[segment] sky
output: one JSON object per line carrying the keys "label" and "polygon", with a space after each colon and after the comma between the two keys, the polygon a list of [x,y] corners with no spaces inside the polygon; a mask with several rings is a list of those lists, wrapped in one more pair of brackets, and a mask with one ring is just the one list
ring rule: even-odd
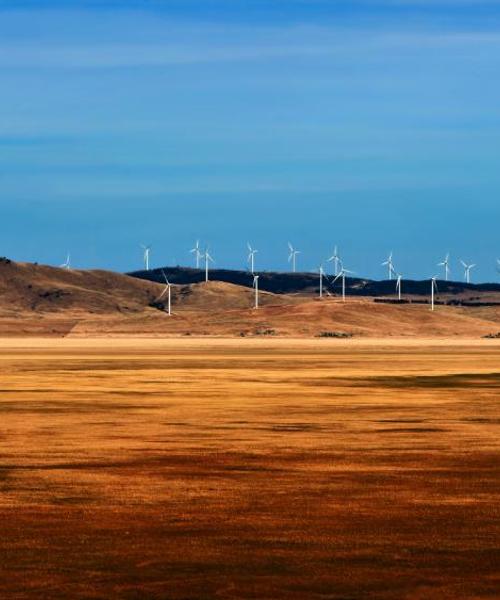
{"label": "sky", "polygon": [[257,269],[288,270],[288,241],[301,251],[297,264],[300,270],[317,269],[337,245],[346,267],[365,277],[385,278],[382,262],[392,249],[396,270],[408,278],[427,278],[441,273],[436,264],[450,251],[453,279],[464,277],[459,259],[475,263],[472,281],[498,281],[495,264],[500,255],[500,0],[130,0],[112,1],[0,0],[0,253],[13,259],[59,265],[70,251],[73,267],[129,271],[142,267],[141,243],[152,245],[151,266],[192,264],[191,249],[198,238],[202,246],[209,245],[218,268],[246,268],[246,242],[258,249]]}

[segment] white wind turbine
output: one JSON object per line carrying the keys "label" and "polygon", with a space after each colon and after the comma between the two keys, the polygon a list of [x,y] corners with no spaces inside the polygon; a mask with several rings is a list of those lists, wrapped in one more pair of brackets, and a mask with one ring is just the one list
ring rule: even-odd
{"label": "white wind turbine", "polygon": [[432,277],[431,280],[431,311],[434,311],[435,305],[435,295],[438,291],[437,283],[436,281],[436,277]]}
{"label": "white wind turbine", "polygon": [[292,270],[294,274],[296,271],[296,258],[299,253],[301,252],[295,249],[294,248],[290,242],[288,244],[289,252],[289,254],[288,261],[292,263]]}
{"label": "white wind turbine", "polygon": [[335,245],[333,254],[329,259],[328,257],[327,262],[333,262],[334,268],[334,276],[338,275],[339,267],[339,266],[342,267],[342,262],[340,256],[339,257],[337,246],[336,247]]}
{"label": "white wind turbine", "polygon": [[334,279],[332,283],[335,283],[340,277],[342,281],[342,301],[345,302],[345,288],[346,290],[345,281],[345,277],[347,273],[352,274],[355,272],[348,270],[343,267],[342,267],[340,271]]}
{"label": "white wind turbine", "polygon": [[164,289],[158,299],[159,302],[167,292],[167,312],[168,316],[171,316],[171,285],[163,269],[162,268],[162,272],[166,285]]}
{"label": "white wind turbine", "polygon": [[255,290],[255,296],[254,309],[258,309],[259,307],[259,277],[258,275],[254,275],[253,282],[253,286]]}
{"label": "white wind turbine", "polygon": [[71,269],[71,264],[70,255],[68,252],[65,262],[60,265],[60,268],[63,268],[69,270]]}
{"label": "white wind turbine", "polygon": [[147,272],[149,269],[149,263],[151,248],[151,246],[147,246],[143,244],[142,243],[140,247],[141,247],[143,251],[143,258],[145,269]]}
{"label": "white wind turbine", "polygon": [[398,274],[396,282],[396,291],[398,294],[398,300],[401,301],[402,287],[402,275],[400,274]]}
{"label": "white wind turbine", "polygon": [[195,258],[196,269],[200,269],[200,260],[203,256],[200,250],[200,244],[199,240],[197,240],[195,246],[190,251],[190,253],[194,254]]}
{"label": "white wind turbine", "polygon": [[470,281],[470,270],[476,266],[476,264],[468,264],[463,261],[463,260],[459,260],[464,268],[464,277],[465,280],[469,285]]}
{"label": "white wind turbine", "polygon": [[325,274],[323,267],[321,264],[318,270],[319,274],[319,298],[322,298],[323,296],[323,278]]}
{"label": "white wind turbine", "polygon": [[252,274],[254,274],[255,260],[255,254],[259,251],[257,250],[252,248],[252,247],[249,242],[248,244],[247,242],[247,247],[249,252],[247,261],[250,265],[250,269]]}
{"label": "white wind turbine", "polygon": [[380,264],[383,266],[387,266],[388,270],[388,279],[392,281],[392,275],[396,273],[395,272],[393,261],[393,252],[391,251],[388,257],[385,261]]}
{"label": "white wind turbine", "polygon": [[439,266],[444,267],[445,275],[445,281],[448,281],[451,270],[449,264],[450,253],[447,253],[445,259],[441,262],[436,265]]}
{"label": "white wind turbine", "polygon": [[205,261],[205,281],[208,282],[209,280],[209,262],[215,263],[214,262],[214,260],[212,256],[211,256],[207,247],[204,254],[203,253],[203,257]]}

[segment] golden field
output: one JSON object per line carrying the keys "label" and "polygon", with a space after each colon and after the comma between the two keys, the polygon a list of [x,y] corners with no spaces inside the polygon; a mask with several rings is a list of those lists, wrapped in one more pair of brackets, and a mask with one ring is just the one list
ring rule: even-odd
{"label": "golden field", "polygon": [[500,500],[500,344],[499,340],[395,339],[336,340],[324,339],[42,339],[0,339],[0,597],[10,598],[282,599],[454,599],[492,598],[500,596]]}

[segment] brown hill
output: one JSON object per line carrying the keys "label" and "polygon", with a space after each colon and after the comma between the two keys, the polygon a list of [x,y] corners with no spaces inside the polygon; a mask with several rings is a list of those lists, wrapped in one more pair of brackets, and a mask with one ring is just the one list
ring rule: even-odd
{"label": "brown hill", "polygon": [[[172,286],[172,306],[179,310],[190,310],[211,311],[225,309],[229,310],[253,308],[255,300],[255,293],[253,289],[229,283],[217,281],[197,283],[188,285]],[[284,297],[272,293],[260,291],[259,296],[259,304],[263,306],[283,303]]]}
{"label": "brown hill", "polygon": [[161,292],[162,286],[156,283],[135,279],[112,272],[96,270],[90,271],[70,270],[28,263],[18,263],[2,259],[0,263],[0,316],[18,316],[22,313],[55,313],[70,316],[76,312],[104,314],[113,313],[142,312]]}
{"label": "brown hill", "polygon": [[343,303],[339,300],[325,299],[263,306],[259,310],[247,309],[222,309],[192,310],[177,308],[171,317],[159,312],[109,320],[104,324],[94,320],[81,321],[71,332],[75,335],[90,335],[96,332],[106,335],[166,335],[259,336],[275,335],[305,337],[317,336],[325,332],[377,337],[394,336],[435,337],[479,337],[500,330],[499,315],[474,315],[475,310],[452,307],[440,307],[433,312],[425,305],[396,305],[376,304],[368,300],[353,300]]}
{"label": "brown hill", "polygon": [[[147,309],[155,310],[152,305],[156,302],[166,303],[165,285],[131,277],[113,272],[100,270],[68,270],[49,266],[23,263],[0,259],[0,315],[14,316],[22,312],[53,313],[65,312],[66,316],[75,311],[92,314],[105,314],[142,312]],[[212,281],[187,285],[172,285],[172,305],[178,308],[193,310],[213,310],[245,308],[253,307],[254,301],[254,293],[253,289],[228,283]],[[259,296],[260,303],[264,305],[280,302],[279,297],[272,293],[261,292]]]}
{"label": "brown hill", "polygon": [[495,307],[472,308],[440,306],[432,313],[427,305],[406,305],[378,304],[369,299],[349,299],[345,304],[337,298],[314,299],[260,292],[260,310],[253,310],[254,291],[250,288],[222,282],[212,282],[172,286],[172,301],[173,315],[169,318],[161,308],[167,297],[160,298],[165,285],[110,272],[67,270],[46,266],[0,260],[0,335],[76,335],[251,335],[315,336],[325,332],[336,333],[340,332],[365,336],[450,336],[477,337],[500,330],[500,310]]}

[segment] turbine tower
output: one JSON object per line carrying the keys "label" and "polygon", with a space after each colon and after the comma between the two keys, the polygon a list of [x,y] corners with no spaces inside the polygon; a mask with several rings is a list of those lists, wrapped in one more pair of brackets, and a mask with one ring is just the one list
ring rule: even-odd
{"label": "turbine tower", "polygon": [[470,281],[470,270],[476,266],[476,264],[468,264],[463,261],[463,260],[459,260],[464,268],[464,277],[465,280],[469,285]]}
{"label": "turbine tower", "polygon": [[436,277],[432,277],[431,280],[431,311],[434,311],[435,305],[435,295],[438,291],[436,279]]}
{"label": "turbine tower", "polygon": [[258,309],[259,307],[259,277],[258,275],[254,275],[253,282],[253,286],[255,290],[255,296],[254,309]]}
{"label": "turbine tower", "polygon": [[149,271],[149,263],[151,248],[151,246],[147,246],[143,244],[141,244],[141,248],[143,249],[143,259],[146,272],[147,271]]}
{"label": "turbine tower", "polygon": [[318,270],[319,274],[319,298],[321,299],[323,296],[323,278],[325,274],[324,270],[322,265],[321,264]]}
{"label": "turbine tower", "polygon": [[71,269],[71,264],[70,255],[68,252],[67,255],[65,262],[60,265],[60,268],[63,268],[69,270]]}
{"label": "turbine tower", "polygon": [[209,262],[210,262],[214,263],[214,259],[212,257],[209,252],[208,248],[208,246],[203,255],[203,257],[205,261],[205,281],[208,282],[209,280]]}
{"label": "turbine tower", "polygon": [[294,248],[290,242],[288,243],[289,253],[288,262],[292,262],[292,272],[295,273],[296,271],[296,258],[299,253],[300,255],[300,251],[294,249]]}
{"label": "turbine tower", "polygon": [[393,252],[391,251],[388,257],[385,261],[380,264],[383,266],[387,266],[388,270],[388,279],[392,281],[392,275],[396,273],[395,272],[393,261]]}
{"label": "turbine tower", "polygon": [[445,259],[436,266],[439,266],[444,267],[445,275],[445,281],[448,281],[451,270],[449,264],[450,253],[447,253]]}
{"label": "turbine tower", "polygon": [[171,316],[171,285],[163,269],[162,270],[163,278],[164,278],[166,285],[164,289],[158,299],[159,302],[163,296],[167,293],[167,312],[168,316]]}
{"label": "turbine tower", "polygon": [[355,272],[348,270],[343,267],[342,267],[340,271],[334,279],[332,283],[335,283],[340,277],[342,281],[342,301],[345,302],[345,288],[346,290],[345,281],[345,277],[347,273],[351,274]]}
{"label": "turbine tower", "polygon": [[247,261],[250,265],[250,269],[252,274],[254,274],[255,260],[255,254],[259,251],[255,249],[252,249],[252,247],[249,242],[248,244],[247,242],[247,247],[249,252]]}
{"label": "turbine tower", "polygon": [[200,260],[203,256],[200,250],[200,244],[199,240],[197,240],[195,246],[190,251],[190,253],[194,254],[195,258],[196,269],[200,269]]}
{"label": "turbine tower", "polygon": [[401,301],[402,287],[402,275],[400,274],[398,274],[396,282],[396,291],[398,294],[398,300]]}
{"label": "turbine tower", "polygon": [[340,256],[339,257],[337,246],[336,247],[335,245],[333,254],[329,259],[328,257],[327,262],[333,262],[334,268],[334,275],[337,276],[339,271],[339,266],[342,267],[342,262]]}

